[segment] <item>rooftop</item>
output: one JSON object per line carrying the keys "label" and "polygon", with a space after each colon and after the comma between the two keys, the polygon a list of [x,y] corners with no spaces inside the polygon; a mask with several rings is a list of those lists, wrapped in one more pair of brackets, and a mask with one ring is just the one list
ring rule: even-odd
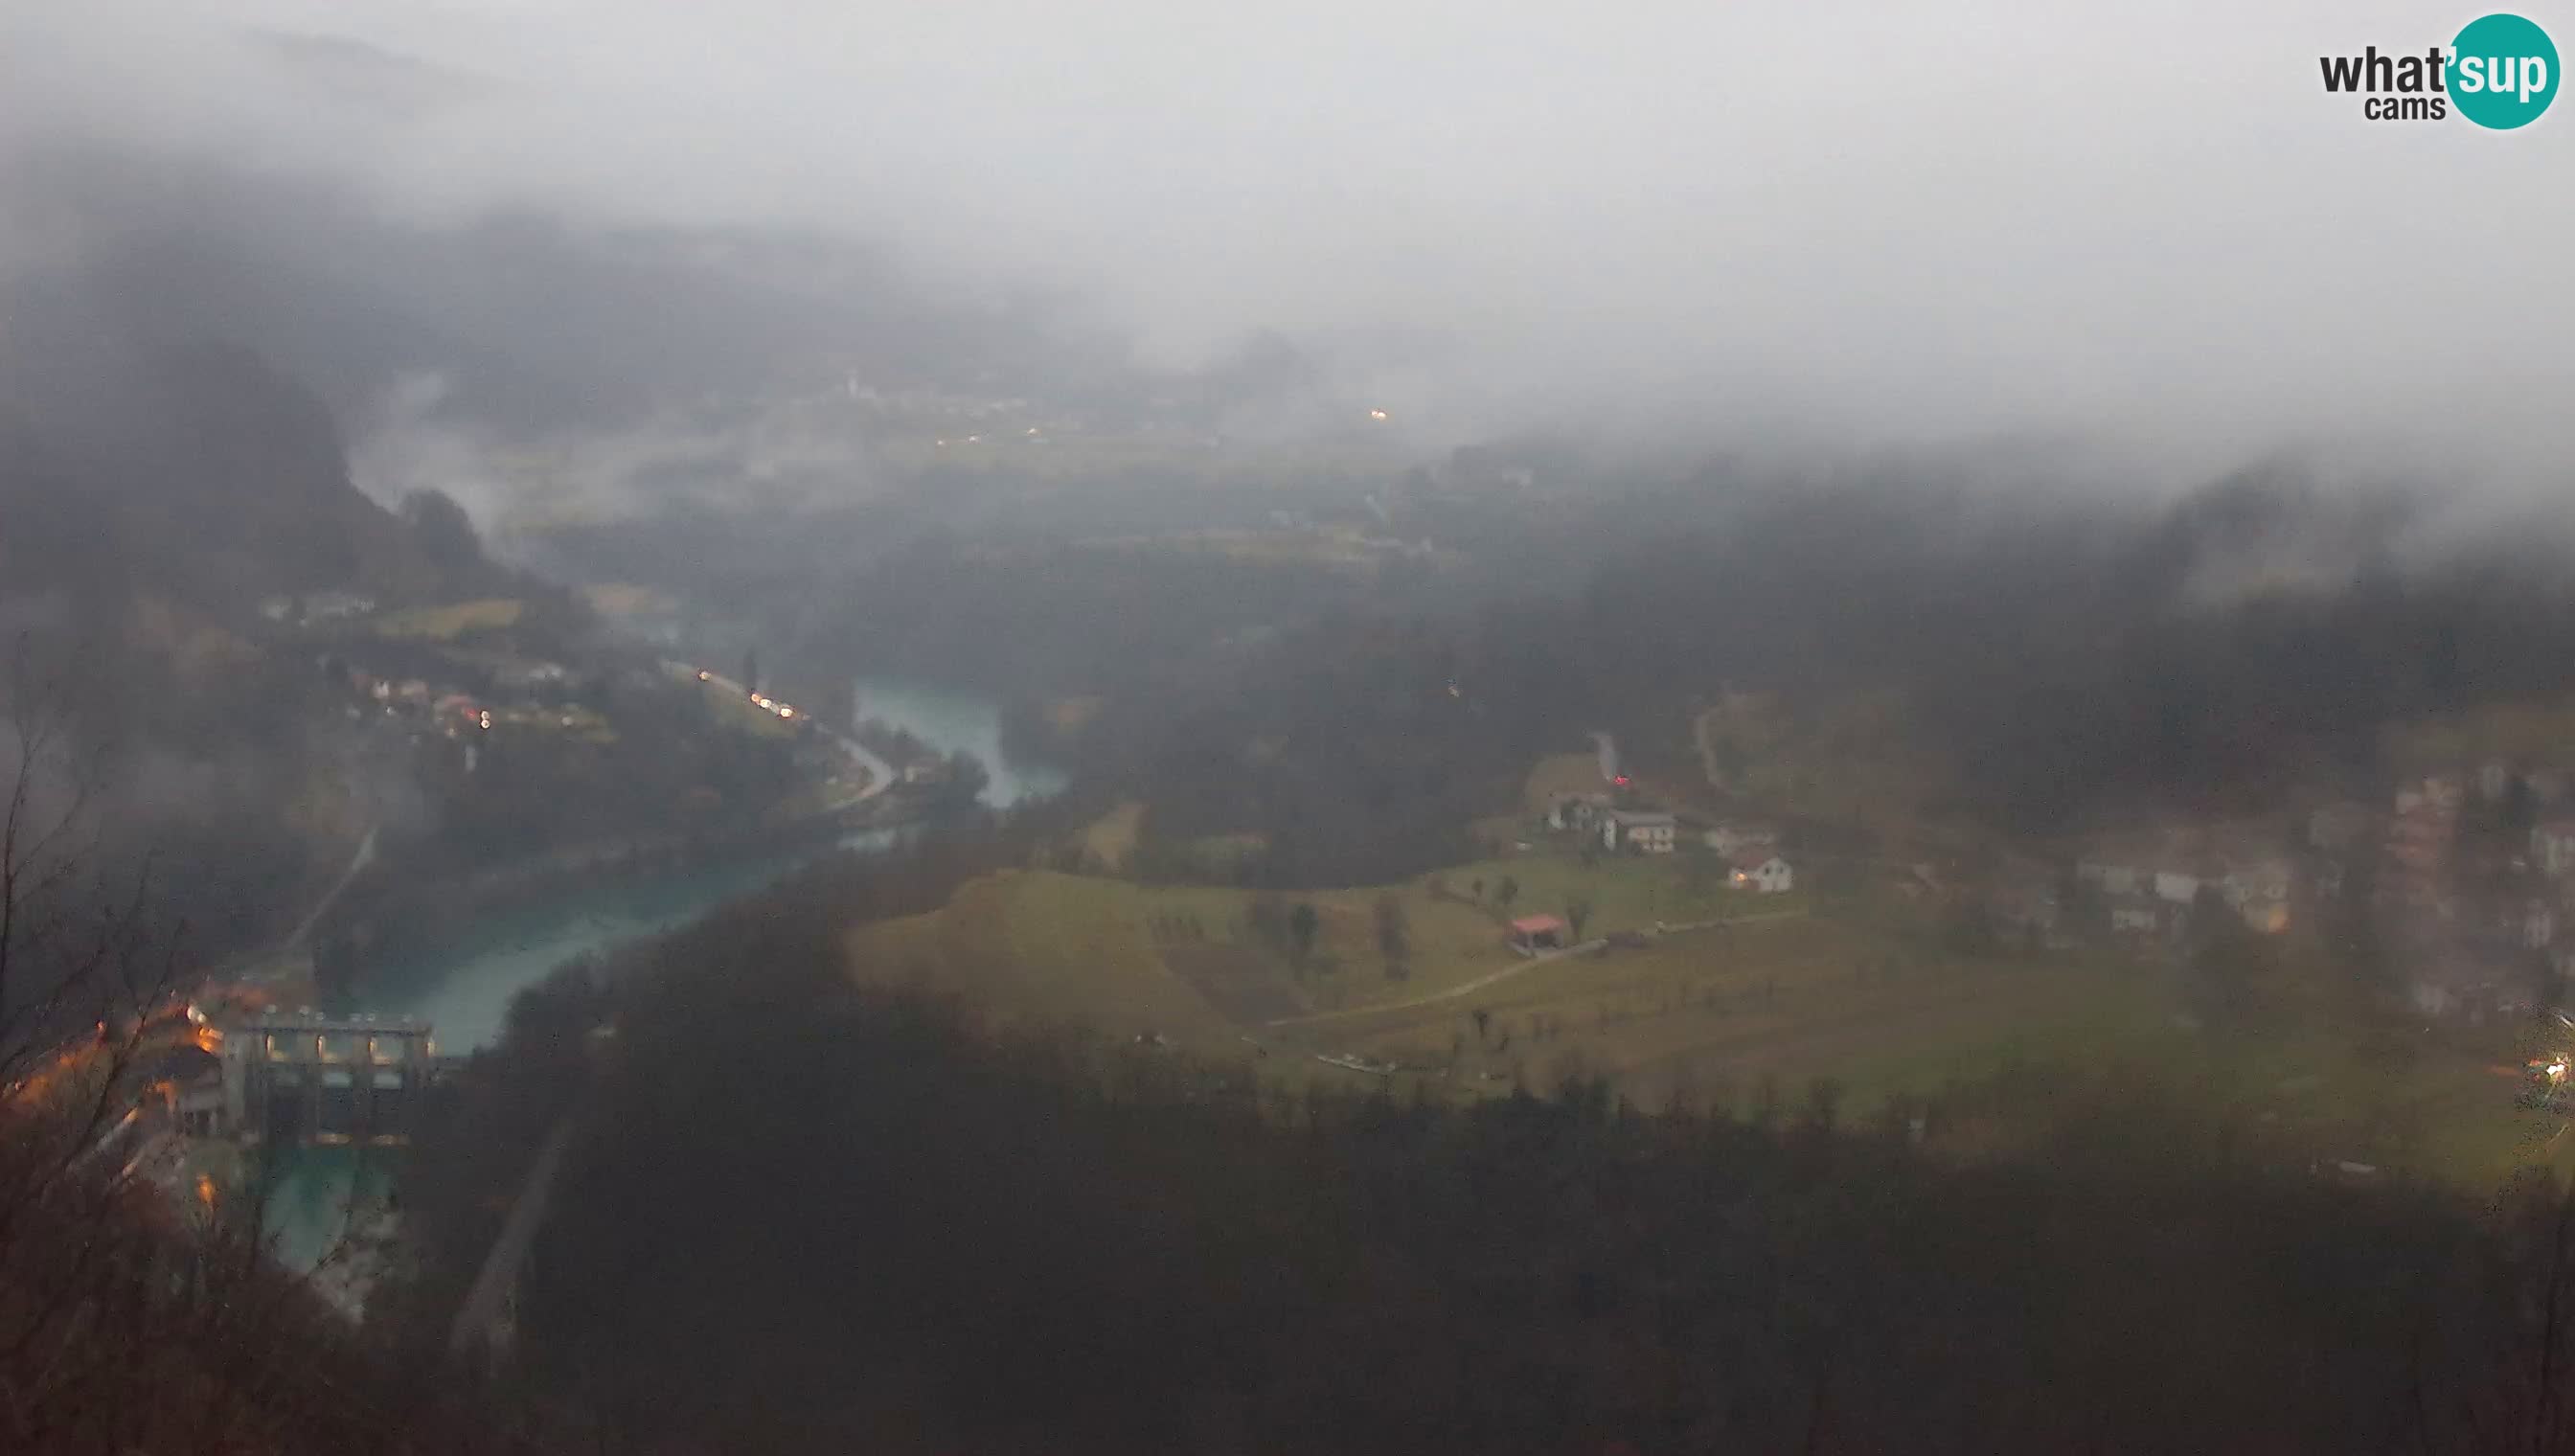
{"label": "rooftop", "polygon": [[270,1009],[243,1019],[222,1022],[227,1030],[246,1032],[294,1032],[408,1035],[429,1035],[434,1033],[434,1026],[428,1021],[405,1017],[364,1015],[338,1016],[309,1011],[282,1012]]}

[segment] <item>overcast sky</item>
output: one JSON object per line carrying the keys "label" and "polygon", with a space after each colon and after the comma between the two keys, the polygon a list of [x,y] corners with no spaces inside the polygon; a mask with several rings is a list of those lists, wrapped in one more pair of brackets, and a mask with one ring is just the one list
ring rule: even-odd
{"label": "overcast sky", "polygon": [[[1785,415],[1876,439],[2000,430],[2117,430],[2150,439],[2415,438],[2556,478],[2575,455],[2569,301],[2575,101],[2521,132],[2362,120],[2357,99],[2321,92],[2317,55],[2440,44],[2477,9],[2342,1],[2265,5],[1536,3],[1387,0],[18,0],[0,18],[0,127],[15,137],[98,131],[360,182],[390,205],[433,220],[524,202],[600,219],[817,224],[891,240],[950,280],[1031,279],[1072,290],[1164,359],[1187,360],[1249,329],[1428,328],[1460,346],[1409,390],[1495,401],[1643,399],[1732,423]],[[320,81],[241,39],[248,29],[353,39],[440,69],[421,83]],[[2575,12],[2528,12],[2575,54]]]}

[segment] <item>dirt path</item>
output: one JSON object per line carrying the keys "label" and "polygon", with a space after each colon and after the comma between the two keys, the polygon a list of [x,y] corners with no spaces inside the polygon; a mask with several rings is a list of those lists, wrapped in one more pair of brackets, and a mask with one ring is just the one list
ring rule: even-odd
{"label": "dirt path", "polygon": [[[1606,947],[1607,939],[1596,937],[1569,947],[1535,954],[1522,961],[1459,984],[1402,1001],[1382,1002],[1264,1022],[1267,1028],[1289,1028],[1370,1015],[1397,1013],[1466,996],[1563,957],[1595,952]],[[1720,927],[1731,927],[1806,918],[1809,912],[1802,907],[1715,921],[1696,922],[1688,926],[1643,932],[1654,937]]]}

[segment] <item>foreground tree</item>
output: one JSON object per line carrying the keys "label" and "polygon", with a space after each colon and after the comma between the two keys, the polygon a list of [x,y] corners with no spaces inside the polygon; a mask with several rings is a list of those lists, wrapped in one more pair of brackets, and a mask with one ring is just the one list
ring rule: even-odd
{"label": "foreground tree", "polygon": [[205,1065],[171,937],[153,926],[149,877],[116,892],[98,878],[90,813],[99,766],[77,750],[60,682],[26,674],[24,655],[0,705],[0,1451],[37,1453],[474,1452],[496,1449],[496,1431],[475,1403],[438,1375],[385,1364],[307,1283],[270,1262],[256,1195],[228,1197],[194,1169],[168,1118],[174,1082]]}
{"label": "foreground tree", "polygon": [[1298,901],[1289,912],[1287,920],[1293,954],[1300,962],[1310,955],[1319,929],[1319,914],[1310,902]]}

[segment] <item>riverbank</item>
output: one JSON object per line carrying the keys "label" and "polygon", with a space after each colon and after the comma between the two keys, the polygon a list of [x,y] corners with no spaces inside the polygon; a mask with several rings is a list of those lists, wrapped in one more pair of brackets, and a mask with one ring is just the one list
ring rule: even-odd
{"label": "riverbank", "polygon": [[861,676],[851,690],[850,721],[879,723],[918,738],[943,755],[965,750],[984,764],[989,777],[982,801],[1003,808],[1027,798],[1049,796],[1063,791],[1071,784],[1069,774],[1030,755],[1027,744],[1010,741],[1005,730],[1005,711],[998,700],[970,689],[954,688],[918,679]]}
{"label": "riverbank", "polygon": [[613,868],[514,885],[463,904],[426,896],[383,925],[359,971],[325,995],[333,1010],[414,1017],[432,1022],[442,1051],[467,1052],[496,1038],[510,998],[566,961],[688,924],[728,900],[758,891],[825,853],[886,848],[930,820],[915,814],[877,824],[759,844],[736,844],[729,851],[624,861]]}
{"label": "riverbank", "polygon": [[[342,915],[373,907],[383,918],[356,975],[326,1001],[338,1012],[416,1018],[435,1026],[439,1052],[463,1055],[496,1043],[514,997],[568,961],[685,927],[733,900],[763,891],[828,852],[887,849],[934,816],[937,788],[894,785],[853,812],[692,842],[675,835],[602,853],[499,866],[417,890],[400,917],[382,916],[384,901],[341,900]],[[359,1158],[346,1148],[297,1148],[270,1171],[266,1208],[285,1263],[311,1271],[350,1226],[353,1200],[361,1222],[380,1214],[399,1174],[396,1157]],[[999,706],[966,694],[863,679],[854,704],[944,751],[967,750],[987,762],[989,776],[979,803],[999,810],[1065,790],[1068,775],[1003,751]]]}
{"label": "riverbank", "polygon": [[720,834],[667,835],[566,849],[479,869],[463,875],[408,881],[381,879],[350,894],[316,942],[316,982],[334,1002],[362,996],[392,946],[401,946],[408,956],[435,955],[451,938],[468,937],[477,921],[545,902],[610,888],[626,881],[724,871],[728,865],[804,857],[925,821],[939,808],[931,793],[897,788],[878,797],[786,824],[749,826]]}
{"label": "riverbank", "polygon": [[[343,899],[342,914],[372,912],[373,932],[320,1000],[338,1011],[413,1016],[432,1022],[442,1051],[467,1052],[497,1037],[511,997],[567,960],[680,927],[733,899],[762,890],[824,852],[887,847],[937,812],[939,785],[895,785],[849,810],[785,825],[751,825],[717,839],[671,837],[633,843],[622,851],[500,866],[404,893],[400,900]],[[901,729],[943,753],[970,752],[988,767],[980,804],[999,809],[1065,791],[1069,775],[1006,749],[1000,704],[968,692],[901,679],[861,678],[852,686],[851,721],[866,718]]]}

